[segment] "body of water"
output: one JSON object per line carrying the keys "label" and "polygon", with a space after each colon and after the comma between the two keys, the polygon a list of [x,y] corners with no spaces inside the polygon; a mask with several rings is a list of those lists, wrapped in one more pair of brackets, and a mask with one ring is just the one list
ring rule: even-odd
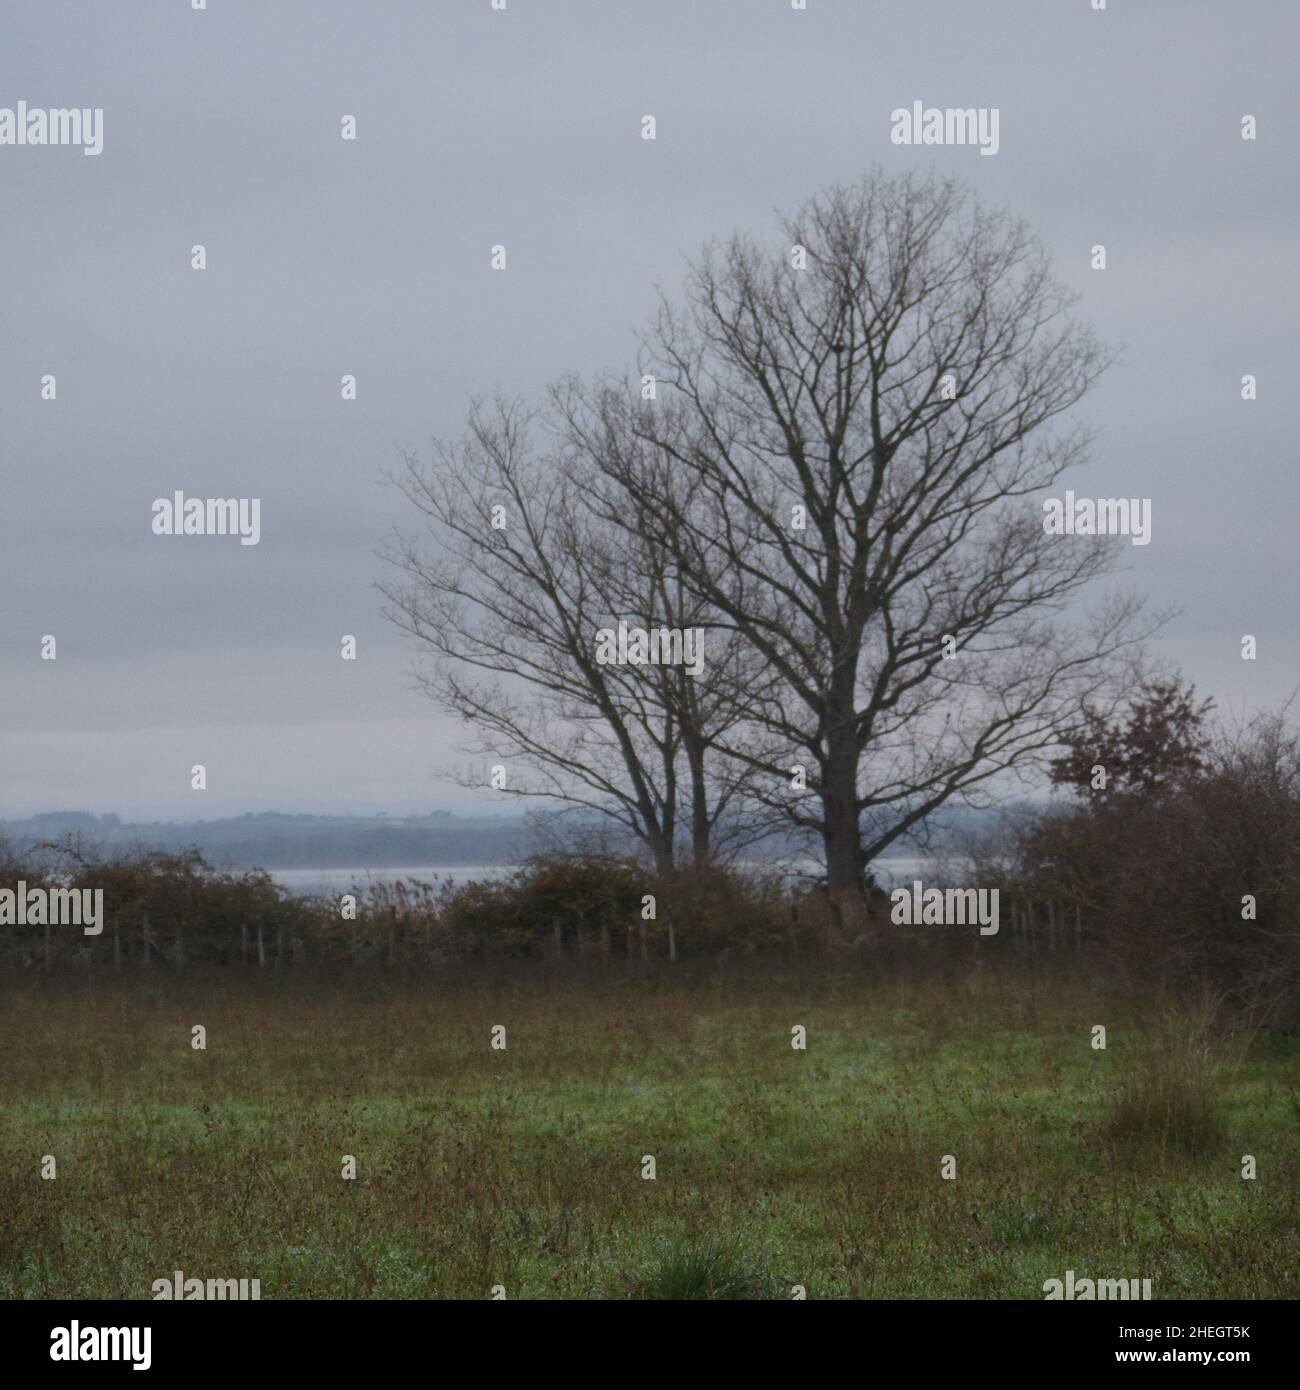
{"label": "body of water", "polygon": [[323,867],[272,869],[268,871],[274,881],[292,892],[306,894],[333,894],[345,892],[354,884],[364,888],[371,884],[390,884],[400,880],[430,882],[438,886],[445,882],[460,884],[472,881],[491,881],[511,875],[516,865],[439,865],[434,866],[372,867]]}
{"label": "body of water", "polygon": [[[275,869],[269,871],[271,879],[293,893],[335,895],[345,892],[354,884],[363,888],[371,884],[390,884],[399,880],[460,884],[476,880],[488,882],[510,876],[517,865],[438,865],[434,866],[372,867],[322,867]],[[876,861],[873,866],[878,882],[887,888],[910,883],[913,879],[925,876],[933,862],[925,857],[899,856]],[[816,874],[816,866],[811,863],[801,867],[803,873]]]}

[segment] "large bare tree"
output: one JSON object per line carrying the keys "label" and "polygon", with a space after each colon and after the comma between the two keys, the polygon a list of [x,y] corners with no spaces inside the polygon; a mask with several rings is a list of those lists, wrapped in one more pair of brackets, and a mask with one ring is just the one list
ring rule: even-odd
{"label": "large bare tree", "polygon": [[759,777],[765,799],[821,841],[832,899],[857,904],[869,862],[953,798],[971,799],[1047,755],[1085,702],[1104,703],[1147,630],[1136,603],[1113,596],[1085,616],[1079,594],[1116,560],[1114,538],[1046,535],[1039,495],[1087,455],[1089,431],[1061,423],[1106,368],[1110,355],[1071,314],[1071,295],[1053,279],[1043,248],[1020,221],[986,210],[949,179],[877,173],[809,200],[770,247],[740,236],[709,247],[690,273],[683,303],[665,301],[640,363],[638,389],[619,384],[568,392],[562,412],[575,445],[604,479],[597,505],[608,519],[654,518],[682,581],[723,629],[745,640],[772,679],[747,691],[719,745]]}

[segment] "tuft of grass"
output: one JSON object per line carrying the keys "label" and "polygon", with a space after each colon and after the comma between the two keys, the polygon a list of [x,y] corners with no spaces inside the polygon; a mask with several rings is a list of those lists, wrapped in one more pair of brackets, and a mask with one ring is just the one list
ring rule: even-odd
{"label": "tuft of grass", "polygon": [[1182,1033],[1167,1033],[1150,1042],[1105,1125],[1107,1138],[1118,1147],[1198,1158],[1221,1146],[1225,1134],[1218,1110],[1215,1060],[1212,1046],[1200,1029]]}
{"label": "tuft of grass", "polygon": [[771,1282],[763,1273],[747,1265],[742,1251],[734,1242],[716,1237],[667,1239],[647,1269],[629,1282],[627,1297],[638,1301],[757,1300],[772,1297]]}

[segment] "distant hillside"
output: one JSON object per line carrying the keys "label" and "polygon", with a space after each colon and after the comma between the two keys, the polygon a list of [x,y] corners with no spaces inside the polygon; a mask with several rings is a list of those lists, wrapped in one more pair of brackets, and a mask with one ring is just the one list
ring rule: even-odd
{"label": "distant hillside", "polygon": [[194,847],[217,867],[297,868],[347,866],[382,868],[406,866],[515,863],[530,851],[531,835],[523,817],[459,817],[443,811],[420,817],[336,817],[258,813],[208,821],[129,823],[111,815],[99,817],[83,812],[49,812],[20,820],[0,821],[0,830],[19,850],[43,841],[58,841],[72,835],[107,852],[140,848],[173,852]]}
{"label": "distant hillside", "polygon": [[[443,811],[423,816],[363,817],[252,813],[212,821],[125,822],[115,815],[98,816],[80,811],[56,811],[0,823],[0,833],[20,851],[41,842],[60,841],[71,835],[103,853],[143,849],[174,852],[196,847],[216,868],[384,868],[463,865],[501,865],[517,863],[538,847],[524,816],[459,816]],[[944,812],[942,825],[932,827],[931,849],[940,849],[996,822],[996,814],[957,807]],[[749,851],[749,858],[762,861],[800,852],[796,839],[778,835]],[[917,852],[907,841],[900,841],[893,853],[905,855]]]}

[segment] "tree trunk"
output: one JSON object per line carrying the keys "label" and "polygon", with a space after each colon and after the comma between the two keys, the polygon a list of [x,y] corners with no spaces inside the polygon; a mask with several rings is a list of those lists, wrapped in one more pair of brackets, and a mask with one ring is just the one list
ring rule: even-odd
{"label": "tree trunk", "polygon": [[829,740],[830,752],[823,774],[822,800],[824,849],[827,875],[827,891],[831,907],[832,946],[859,935],[865,925],[863,860],[856,787],[856,750],[850,741],[840,737]]}
{"label": "tree trunk", "polygon": [[661,833],[656,832],[651,834],[649,842],[653,857],[657,877],[662,880],[672,876],[675,868],[674,853],[671,840],[664,837]]}
{"label": "tree trunk", "polygon": [[692,870],[699,876],[708,870],[711,862],[711,828],[709,820],[709,803],[705,764],[706,751],[703,740],[692,730],[683,730],[683,743],[689,769],[692,802],[691,811]]}

